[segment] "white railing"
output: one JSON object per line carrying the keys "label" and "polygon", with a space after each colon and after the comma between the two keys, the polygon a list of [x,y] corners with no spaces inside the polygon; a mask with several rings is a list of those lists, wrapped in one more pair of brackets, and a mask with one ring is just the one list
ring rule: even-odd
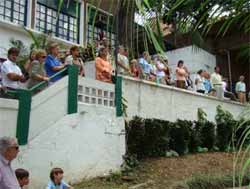
{"label": "white railing", "polygon": [[114,85],[112,84],[106,83],[91,79],[85,78],[79,78],[78,87],[78,101],[83,103],[95,105],[111,107],[115,107],[115,92]]}

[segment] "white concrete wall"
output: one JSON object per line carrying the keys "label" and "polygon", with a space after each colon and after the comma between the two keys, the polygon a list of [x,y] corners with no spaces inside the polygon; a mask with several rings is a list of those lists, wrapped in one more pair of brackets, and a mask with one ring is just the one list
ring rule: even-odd
{"label": "white concrete wall", "polygon": [[8,22],[2,21],[0,19],[0,39],[1,43],[0,50],[0,57],[3,58],[7,58],[7,49],[11,47],[10,44],[10,39],[13,38],[16,40],[20,40],[25,44],[23,45],[28,46],[30,45],[32,41],[30,37],[27,34],[22,27]]}
{"label": "white concrete wall", "polygon": [[212,54],[211,54],[204,50],[197,47],[192,46],[188,46],[188,47],[181,48],[174,50],[166,52],[167,58],[168,56],[168,60],[171,70],[172,68],[173,75],[175,75],[175,71],[177,64],[179,60],[183,60],[185,64],[192,76],[194,76],[197,72],[197,71],[201,69],[209,71],[211,73],[213,72],[214,68],[216,65],[216,57]]}
{"label": "white concrete wall", "polygon": [[190,91],[179,89],[172,87],[163,85],[159,85],[146,81],[142,81],[131,78],[125,77],[123,79],[123,85],[122,89],[124,98],[128,101],[128,107],[127,111],[129,118],[131,118],[136,115],[145,118],[155,118],[172,121],[178,119],[197,120],[197,112],[198,108],[202,108],[206,112],[208,116],[208,120],[213,121],[216,114],[216,108],[219,104],[226,110],[230,111],[234,115],[235,119],[246,107],[236,102],[228,101],[222,101],[214,97],[210,97]]}
{"label": "white concrete wall", "polygon": [[119,170],[125,150],[124,122],[123,118],[115,118],[115,109],[100,106],[90,105],[79,103],[79,114],[68,115],[44,131],[38,136],[33,139],[27,146],[21,148],[21,151],[17,159],[14,163],[14,168],[22,167],[28,169],[31,173],[31,182],[30,189],[37,189],[44,188],[49,179],[49,172],[54,167],[60,167],[64,169],[65,173],[65,180],[75,183],[80,181],[81,179],[89,177],[107,175],[111,170],[115,171]]}
{"label": "white concrete wall", "polygon": [[6,136],[10,136],[15,137],[16,135],[16,127],[18,111],[18,101],[16,100],[6,99],[0,98],[0,137]]}
{"label": "white concrete wall", "polygon": [[89,104],[105,106],[110,107],[115,107],[115,88],[114,84],[111,84],[92,79],[79,77],[78,88],[78,100],[79,102],[83,102]]}
{"label": "white concrete wall", "polygon": [[36,95],[32,97],[31,111],[30,118],[29,140],[31,140],[56,122],[62,118],[67,114],[68,96],[68,76],[65,76],[65,77],[55,83]]}

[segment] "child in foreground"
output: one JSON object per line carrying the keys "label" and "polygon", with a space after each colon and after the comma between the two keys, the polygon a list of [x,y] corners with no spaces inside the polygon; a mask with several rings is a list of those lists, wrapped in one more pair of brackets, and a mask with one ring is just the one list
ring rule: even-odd
{"label": "child in foreground", "polygon": [[29,172],[27,170],[23,169],[16,169],[15,171],[16,177],[20,186],[21,189],[22,189],[29,184]]}
{"label": "child in foreground", "polygon": [[64,173],[62,169],[60,168],[53,168],[50,173],[50,180],[48,184],[47,189],[73,189],[72,187],[65,182],[63,180],[63,173]]}

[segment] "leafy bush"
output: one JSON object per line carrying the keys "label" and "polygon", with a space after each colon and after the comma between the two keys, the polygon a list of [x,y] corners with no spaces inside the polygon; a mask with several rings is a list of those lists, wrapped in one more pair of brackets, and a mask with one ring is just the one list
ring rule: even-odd
{"label": "leafy bush", "polygon": [[170,130],[170,124],[168,121],[164,121],[155,119],[146,119],[145,122],[145,131],[144,142],[145,156],[153,157],[156,156],[165,156],[167,150],[168,151],[170,149],[169,146],[169,142],[170,138],[169,134]]}
{"label": "leafy bush", "polygon": [[176,122],[172,122],[156,119],[144,119],[136,117],[126,125],[127,154],[134,155],[139,159],[150,157],[154,157],[165,156],[169,157],[187,154],[187,153],[204,152],[215,150],[225,151],[225,150],[229,149],[230,143],[233,140],[239,143],[243,140],[244,136],[248,136],[245,141],[246,145],[250,143],[250,121],[235,121],[232,115],[228,111],[224,111],[219,105],[217,108],[217,113],[215,118],[216,124],[207,120],[205,111],[198,109],[198,121],[177,120]]}
{"label": "leafy bush", "polygon": [[170,137],[171,135],[170,144],[170,148],[175,151],[180,155],[183,155],[188,153],[189,151],[189,144],[190,140],[192,123],[191,121],[181,120],[177,120],[173,125],[170,131]]}
{"label": "leafy bush", "polygon": [[221,106],[218,106],[217,109],[217,113],[215,117],[216,122],[217,126],[217,145],[220,151],[226,151],[229,147],[230,143],[232,140],[232,136],[235,126],[236,128],[237,122],[233,119],[233,115],[230,112],[226,111],[223,110]]}

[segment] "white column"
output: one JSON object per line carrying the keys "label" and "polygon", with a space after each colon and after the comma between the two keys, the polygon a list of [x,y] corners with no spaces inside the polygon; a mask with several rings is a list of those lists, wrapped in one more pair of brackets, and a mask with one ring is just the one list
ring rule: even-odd
{"label": "white column", "polygon": [[85,21],[84,17],[85,13],[84,15],[85,8],[84,1],[81,1],[80,8],[80,16],[79,14],[80,18],[80,20],[79,33],[80,31],[79,36],[79,44],[82,46],[84,46],[84,40],[85,42],[84,36],[85,38],[84,23],[84,19]]}
{"label": "white column", "polygon": [[29,28],[31,28],[32,18],[34,15],[32,15],[32,0],[28,0],[27,3],[27,23],[26,27]]}

